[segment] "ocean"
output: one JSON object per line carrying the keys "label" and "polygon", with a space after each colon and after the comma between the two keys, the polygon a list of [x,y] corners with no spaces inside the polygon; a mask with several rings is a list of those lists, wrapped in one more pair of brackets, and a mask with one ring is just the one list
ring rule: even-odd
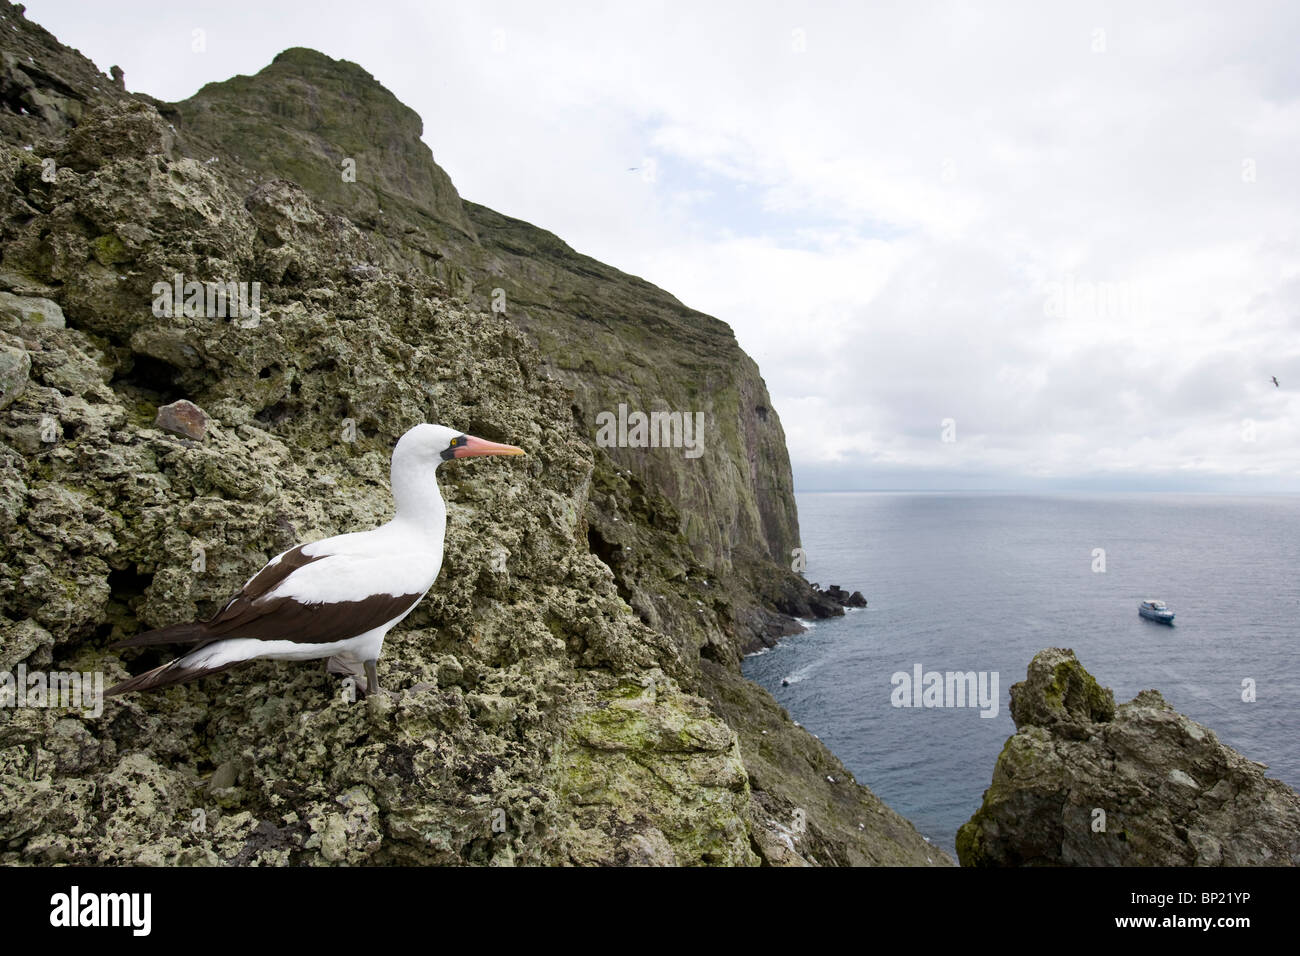
{"label": "ocean", "polygon": [[[870,606],[824,622],[744,661],[745,675],[767,688],[798,722],[825,742],[857,778],[955,858],[955,831],[978,809],[1003,743],[1015,730],[1009,711],[1009,691],[1039,649],[1054,646],[1074,648],[1082,664],[1123,703],[1145,688],[1156,688],[1177,709],[1212,729],[1221,741],[1270,767],[1268,774],[1300,789],[1300,641],[1300,497],[1239,497],[1173,494],[1030,495],[986,493],[868,493],[798,493],[799,514],[808,580],[864,592]],[[911,676],[918,664],[926,671],[977,671],[999,679],[996,715],[984,718],[979,707],[897,707],[890,703],[898,671]],[[1145,598],[1163,599],[1177,615],[1172,627],[1140,619],[1136,607]],[[1242,701],[1245,679],[1254,680],[1256,701]]]}

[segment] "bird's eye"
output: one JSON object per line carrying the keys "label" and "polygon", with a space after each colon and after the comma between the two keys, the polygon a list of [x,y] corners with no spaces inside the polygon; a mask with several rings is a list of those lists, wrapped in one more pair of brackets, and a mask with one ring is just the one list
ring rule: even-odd
{"label": "bird's eye", "polygon": [[455,438],[450,441],[450,445],[452,446],[456,446],[459,442],[459,438]]}

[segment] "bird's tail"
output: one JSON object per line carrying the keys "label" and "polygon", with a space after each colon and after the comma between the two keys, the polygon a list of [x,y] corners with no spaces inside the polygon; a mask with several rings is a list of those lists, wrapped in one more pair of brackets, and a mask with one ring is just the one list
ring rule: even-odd
{"label": "bird's tail", "polygon": [[119,648],[163,644],[175,644],[192,643],[213,638],[207,624],[200,622],[178,624],[141,633],[113,644],[111,648]]}
{"label": "bird's tail", "polygon": [[157,690],[203,677],[219,673],[237,666],[245,661],[236,661],[210,666],[195,662],[188,662],[185,657],[177,659],[115,685],[104,692],[105,697],[114,696],[128,692]]}

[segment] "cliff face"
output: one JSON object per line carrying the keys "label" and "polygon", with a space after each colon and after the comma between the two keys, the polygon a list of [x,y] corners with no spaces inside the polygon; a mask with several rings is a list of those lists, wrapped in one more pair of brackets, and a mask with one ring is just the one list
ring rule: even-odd
{"label": "cliff face", "polygon": [[[735,666],[741,634],[770,625],[754,589],[788,610],[808,606],[807,589],[765,556],[793,540],[787,492],[754,479],[761,454],[785,461],[777,422],[743,412],[767,396],[724,326],[678,307],[663,293],[576,255],[542,231],[460,202],[445,176],[419,158],[418,121],[356,68],[292,50],[267,69],[282,90],[166,107],[118,91],[86,61],[1,2],[4,77],[0,157],[0,672],[101,672],[107,684],[158,661],[158,651],[108,652],[107,644],[143,629],[208,615],[272,554],[298,541],[376,525],[390,516],[387,463],[395,438],[417,421],[439,421],[526,448],[526,460],[456,463],[441,470],[450,516],[445,567],[432,593],[387,641],[380,678],[392,694],[350,703],[319,664],[264,663],[163,694],[110,700],[100,715],[47,705],[0,709],[0,863],[950,863],[864,787]],[[698,476],[648,460],[634,468],[593,445],[590,410],[631,380],[623,336],[582,338],[594,371],[547,356],[546,327],[573,334],[614,320],[579,311],[583,299],[653,303],[620,319],[634,344],[666,329],[718,347],[691,367],[725,369],[703,383],[657,370],[665,388],[696,388],[719,436]],[[159,314],[155,284],[176,277],[260,285],[257,315]],[[282,115],[290,137],[300,125],[316,131],[285,153],[305,169],[259,171],[222,148],[222,115],[251,142]],[[512,263],[519,301],[498,315],[458,281],[495,261]],[[158,409],[181,398],[196,402],[208,419],[201,439],[157,428]],[[377,166],[368,191],[330,193],[343,150]],[[688,494],[701,487],[737,506],[734,520],[699,513]],[[331,95],[365,101],[361,132],[327,114]],[[338,141],[319,182],[309,161],[327,128]],[[728,571],[700,543],[734,541]],[[537,289],[569,283],[567,298],[545,299]],[[751,587],[738,556],[755,561]]]}
{"label": "cliff face", "polygon": [[1027,679],[1011,687],[1011,708],[1018,732],[1006,742],[980,809],[957,833],[957,849],[962,866],[1066,865],[1087,866],[1291,866],[1300,864],[1300,795],[1279,781],[1265,777],[1264,767],[1221,743],[1212,731],[1177,712],[1155,690],[1146,690],[1117,708],[1111,691],[1100,687],[1070,650],[1050,649],[1040,652],[1030,664]]}

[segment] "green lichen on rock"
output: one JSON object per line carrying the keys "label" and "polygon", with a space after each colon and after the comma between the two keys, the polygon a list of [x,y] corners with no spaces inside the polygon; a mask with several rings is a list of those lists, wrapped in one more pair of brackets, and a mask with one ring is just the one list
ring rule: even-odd
{"label": "green lichen on rock", "polygon": [[1108,688],[1103,688],[1079,663],[1071,650],[1053,648],[1039,653],[1030,663],[1028,680],[1012,686],[1010,694],[1012,716],[1017,726],[1037,726],[1052,729],[1066,736],[1086,733],[1091,724],[1108,721],[1114,718],[1115,706],[1113,694]]}
{"label": "green lichen on rock", "polygon": [[111,267],[119,263],[130,261],[132,255],[121,239],[111,234],[107,234],[98,237],[91,242],[91,253],[100,265],[107,267]]}
{"label": "green lichen on rock", "polygon": [[578,864],[747,865],[759,862],[750,845],[745,813],[749,797],[747,774],[735,733],[710,711],[705,701],[681,693],[673,681],[663,673],[651,672],[639,681],[624,680],[595,696],[589,705],[574,714],[566,736],[567,746],[559,759],[560,795],[571,806],[570,859]]}

